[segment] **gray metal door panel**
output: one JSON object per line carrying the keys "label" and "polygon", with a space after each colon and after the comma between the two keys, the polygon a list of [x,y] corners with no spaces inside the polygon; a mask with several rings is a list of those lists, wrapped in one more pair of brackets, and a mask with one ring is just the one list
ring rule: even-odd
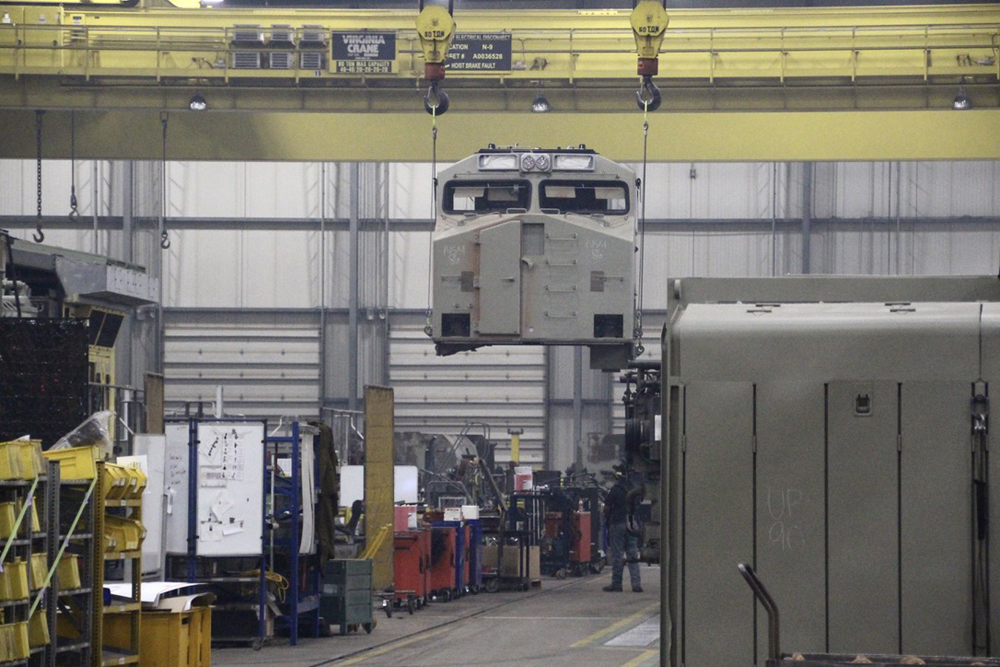
{"label": "gray metal door panel", "polygon": [[972,584],[971,523],[970,424],[971,382],[912,382],[902,384],[901,416],[902,440],[900,463],[901,515],[902,648],[906,654],[969,655],[972,645],[971,588]]}
{"label": "gray metal door panel", "polygon": [[898,625],[898,506],[897,498],[898,466],[897,454],[898,412],[897,382],[830,382],[828,390],[828,471],[829,651],[834,652],[867,652],[896,653],[899,648]]}
{"label": "gray metal door panel", "polygon": [[[789,651],[824,652],[826,644],[825,567],[824,411],[824,385],[819,382],[758,383],[756,390],[757,456],[757,571],[777,601],[781,614],[781,644]],[[757,626],[759,665],[766,659],[768,633],[765,613],[760,609]]]}
{"label": "gray metal door panel", "polygon": [[479,281],[480,292],[479,331],[483,334],[519,334],[521,329],[521,267],[521,223],[516,220],[481,230],[480,274]]}
{"label": "gray metal door panel", "polygon": [[747,665],[753,661],[753,597],[735,568],[738,562],[751,562],[753,554],[753,474],[752,461],[753,389],[751,383],[692,383],[686,387],[684,424],[686,441],[684,472],[684,602],[683,623],[685,662],[690,665]]}

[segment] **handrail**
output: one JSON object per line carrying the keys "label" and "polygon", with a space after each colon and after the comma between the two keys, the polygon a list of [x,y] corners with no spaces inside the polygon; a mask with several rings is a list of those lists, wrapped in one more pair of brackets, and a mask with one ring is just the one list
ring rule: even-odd
{"label": "handrail", "polygon": [[780,658],[779,613],[777,605],[753,569],[749,564],[739,563],[737,568],[747,582],[756,597],[764,607],[768,617],[768,629],[769,633],[768,648],[769,659],[776,661]]}

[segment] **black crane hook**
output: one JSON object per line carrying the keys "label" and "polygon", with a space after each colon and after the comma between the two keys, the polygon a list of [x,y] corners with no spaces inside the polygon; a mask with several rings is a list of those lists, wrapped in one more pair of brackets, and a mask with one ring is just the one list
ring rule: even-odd
{"label": "black crane hook", "polygon": [[654,111],[658,109],[662,102],[662,97],[660,89],[652,82],[652,76],[643,76],[642,82],[639,89],[636,93],[636,99],[639,108],[644,111]]}
{"label": "black crane hook", "polygon": [[427,113],[435,116],[439,116],[444,114],[448,111],[450,103],[449,97],[445,91],[441,89],[437,81],[432,81],[424,98],[424,105]]}

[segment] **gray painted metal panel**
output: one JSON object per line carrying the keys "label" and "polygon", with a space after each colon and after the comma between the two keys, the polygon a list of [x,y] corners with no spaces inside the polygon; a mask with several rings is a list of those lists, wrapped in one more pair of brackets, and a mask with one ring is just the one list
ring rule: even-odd
{"label": "gray painted metal panel", "polygon": [[[828,387],[828,510],[829,652],[862,652],[896,653],[899,649],[897,446],[898,399],[896,382],[833,382]],[[864,416],[864,404],[856,405],[860,397],[868,396],[869,413]]]}
{"label": "gray painted metal panel", "polygon": [[[760,383],[756,389],[757,455],[757,570],[780,606],[782,645],[793,651],[824,652],[826,644],[825,574],[825,433],[824,429],[825,389],[821,382]],[[757,625],[759,665],[766,659],[768,633],[765,613],[759,609]]]}
{"label": "gray painted metal panel", "polygon": [[[784,303],[759,302],[719,304],[690,304],[673,330],[683,361],[674,368],[679,377],[711,380],[820,379],[884,379],[903,380],[970,379],[979,374],[979,303]],[[815,298],[807,289],[797,299]]]}
{"label": "gray painted metal panel", "polygon": [[971,486],[970,424],[971,382],[903,383],[901,403],[902,441],[900,463],[902,641],[903,652],[910,654],[970,655],[972,618]]}
{"label": "gray painted metal panel", "polygon": [[521,221],[511,221],[496,226],[482,229],[479,236],[481,248],[479,286],[480,290],[479,332],[486,334],[520,334],[521,327]]}
{"label": "gray painted metal panel", "polygon": [[685,662],[690,665],[740,665],[753,662],[753,597],[737,573],[736,563],[751,562],[753,557],[753,457],[752,444],[753,412],[753,386],[749,383],[691,383],[686,387],[684,425],[686,440],[684,471],[685,516],[684,521],[684,610],[683,614]]}

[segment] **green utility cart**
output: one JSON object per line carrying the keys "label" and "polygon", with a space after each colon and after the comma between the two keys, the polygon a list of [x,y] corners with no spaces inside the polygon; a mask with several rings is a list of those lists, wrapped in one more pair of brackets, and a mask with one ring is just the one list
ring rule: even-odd
{"label": "green utility cart", "polygon": [[327,561],[323,571],[320,605],[320,613],[328,625],[339,625],[341,635],[346,634],[352,626],[363,627],[367,633],[371,633],[373,626],[372,559],[338,559]]}

